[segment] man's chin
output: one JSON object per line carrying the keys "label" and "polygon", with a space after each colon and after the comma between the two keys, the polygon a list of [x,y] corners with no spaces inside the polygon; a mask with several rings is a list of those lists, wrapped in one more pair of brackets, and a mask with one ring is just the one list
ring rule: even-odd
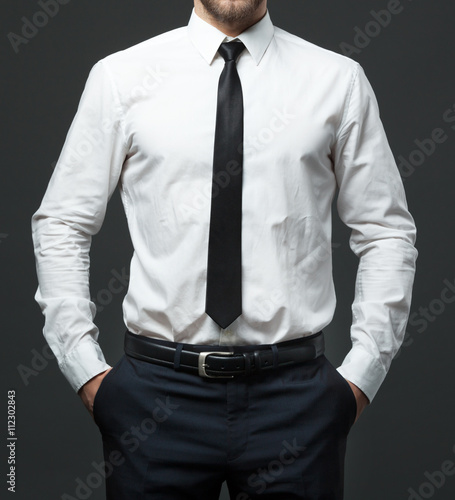
{"label": "man's chin", "polygon": [[263,0],[201,0],[201,2],[208,14],[218,21],[227,24],[237,23],[251,18],[261,4]]}

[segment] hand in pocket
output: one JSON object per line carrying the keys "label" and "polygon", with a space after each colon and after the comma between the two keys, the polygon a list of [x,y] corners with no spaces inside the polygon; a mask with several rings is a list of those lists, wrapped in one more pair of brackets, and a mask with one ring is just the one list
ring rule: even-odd
{"label": "hand in pocket", "polygon": [[100,386],[102,381],[112,368],[111,368],[97,375],[84,384],[79,390],[78,393],[81,398],[84,405],[89,412],[92,418],[94,418],[93,411],[93,403],[97,392]]}
{"label": "hand in pocket", "polygon": [[369,403],[370,403],[369,400],[363,391],[354,384],[348,380],[346,379],[354,394],[356,400],[357,406],[357,412],[356,417],[354,423],[357,421],[361,414]]}

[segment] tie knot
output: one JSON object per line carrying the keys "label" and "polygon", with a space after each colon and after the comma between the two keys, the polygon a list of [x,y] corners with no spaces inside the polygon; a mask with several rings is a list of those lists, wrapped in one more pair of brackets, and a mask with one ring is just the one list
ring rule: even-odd
{"label": "tie knot", "polygon": [[243,50],[245,49],[245,45],[240,41],[237,42],[234,41],[230,42],[226,42],[221,44],[217,52],[224,58],[225,62],[231,61],[235,61]]}

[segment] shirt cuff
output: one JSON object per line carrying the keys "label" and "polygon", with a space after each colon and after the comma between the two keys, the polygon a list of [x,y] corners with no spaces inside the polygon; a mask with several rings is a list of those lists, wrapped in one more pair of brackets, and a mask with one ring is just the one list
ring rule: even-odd
{"label": "shirt cuff", "polygon": [[376,358],[362,347],[362,346],[358,345],[352,348],[345,358],[342,365],[336,369],[343,377],[353,383],[363,391],[371,403],[384,380],[387,374],[386,370],[377,358]]}
{"label": "shirt cuff", "polygon": [[76,392],[88,381],[100,373],[112,367],[107,364],[99,344],[93,340],[85,340],[69,353],[64,358],[59,364],[59,367],[65,377]]}

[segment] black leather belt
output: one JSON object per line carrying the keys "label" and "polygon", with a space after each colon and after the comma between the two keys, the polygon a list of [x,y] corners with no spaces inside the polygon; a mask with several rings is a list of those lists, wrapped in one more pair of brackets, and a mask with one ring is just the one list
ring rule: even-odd
{"label": "black leather belt", "polygon": [[275,344],[228,346],[203,345],[176,343],[135,334],[127,331],[125,337],[124,346],[125,354],[138,359],[192,373],[208,378],[232,378],[237,375],[246,375],[291,364],[300,363],[314,359],[324,353],[324,337],[322,331],[312,335]]}

